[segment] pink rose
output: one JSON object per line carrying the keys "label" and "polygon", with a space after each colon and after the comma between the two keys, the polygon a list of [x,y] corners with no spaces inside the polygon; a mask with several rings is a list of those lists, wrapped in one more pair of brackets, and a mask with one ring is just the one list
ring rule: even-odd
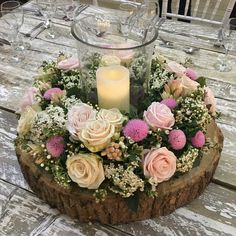
{"label": "pink rose", "polygon": [[166,181],[172,177],[175,172],[176,168],[176,163],[177,159],[173,152],[169,151],[167,148],[163,147],[162,148],[156,149],[152,149],[148,152],[144,158],[143,164],[144,174],[147,177],[151,177],[155,182],[156,183],[160,183],[164,181]]}
{"label": "pink rose", "polygon": [[69,58],[65,60],[59,62],[58,65],[58,69],[66,70],[70,70],[79,68],[80,66],[79,60],[71,57],[72,58]]}
{"label": "pink rose", "polygon": [[181,76],[183,77],[176,79],[181,82],[182,86],[182,96],[185,96],[190,94],[194,91],[196,90],[199,85],[199,83],[191,79],[185,75]]}
{"label": "pink rose", "polygon": [[46,91],[43,96],[46,100],[52,100],[53,96],[58,94],[62,94],[63,92],[64,91],[59,88],[55,87],[53,88],[51,88]]}
{"label": "pink rose", "polygon": [[162,104],[158,102],[154,102],[148,107],[147,111],[144,111],[144,119],[149,126],[154,130],[158,128],[165,129],[171,129],[175,122],[174,116],[171,111],[171,109],[164,104]]}
{"label": "pink rose", "polygon": [[216,111],[216,100],[212,91],[210,88],[206,87],[205,90],[206,93],[205,94],[204,103],[205,101],[206,106],[210,106],[209,111],[213,113],[217,112]]}
{"label": "pink rose", "polygon": [[70,110],[68,112],[68,119],[67,128],[70,133],[75,136],[78,136],[81,130],[86,127],[86,123],[89,121],[97,119],[96,118],[96,110],[93,109],[93,107],[88,105],[84,103],[79,103],[79,104],[72,106]]}
{"label": "pink rose", "polygon": [[171,60],[168,64],[167,62],[166,69],[167,70],[170,72],[172,72],[176,73],[177,76],[180,77],[183,75],[186,69],[185,67],[176,62],[172,61]]}
{"label": "pink rose", "polygon": [[34,98],[37,91],[37,88],[33,87],[30,87],[24,95],[20,103],[20,107],[18,111],[18,113],[21,113],[27,108],[25,107],[32,106],[35,102]]}
{"label": "pink rose", "polygon": [[[134,50],[130,49],[126,49],[128,50],[119,50],[118,49],[117,54],[116,56],[121,60],[121,64],[129,64],[132,60],[135,54]],[[122,44],[118,45],[118,48],[130,48],[135,46],[127,43],[124,44]]]}

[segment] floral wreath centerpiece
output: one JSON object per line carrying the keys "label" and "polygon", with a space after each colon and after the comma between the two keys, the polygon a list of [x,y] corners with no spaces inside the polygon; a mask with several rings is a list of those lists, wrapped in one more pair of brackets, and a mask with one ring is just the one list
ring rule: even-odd
{"label": "floral wreath centerpiece", "polygon": [[[204,77],[199,77],[194,70],[172,61],[167,61],[163,56],[152,55],[148,81],[140,80],[147,65],[144,53],[136,52],[129,48],[126,52],[117,50],[112,54],[103,54],[95,52],[89,55],[85,53],[86,59],[80,60],[60,54],[56,61],[43,62],[38,74],[34,79],[33,87],[29,89],[23,98],[18,112],[20,115],[17,129],[18,135],[16,142],[18,156],[24,173],[30,183],[32,174],[37,172],[36,179],[31,186],[39,196],[66,213],[83,221],[96,220],[105,223],[119,223],[161,215],[162,213],[141,216],[137,216],[143,196],[149,199],[158,199],[162,191],[162,184],[179,180],[195,167],[199,166],[204,155],[211,149],[221,148],[221,143],[215,143],[208,136],[208,128],[217,116],[215,99],[212,92],[206,85]],[[113,220],[103,219],[90,213],[81,217],[82,207],[75,213],[73,209],[72,199],[69,204],[72,207],[63,209],[54,202],[59,200],[48,200],[46,196],[52,194],[56,191],[60,192],[63,204],[67,204],[65,199],[74,191],[78,201],[80,195],[86,194],[90,198],[88,208],[93,203],[96,208],[109,201],[109,196],[115,196],[114,208],[120,198],[127,206],[135,216]],[[22,162],[22,156],[33,164],[34,172],[26,174]],[[44,181],[45,186],[35,187],[35,183],[39,185],[40,176],[49,176],[50,181]],[[56,186],[46,193],[40,194],[47,185],[52,183]],[[116,217],[111,214],[113,205],[109,205],[109,218]]]}

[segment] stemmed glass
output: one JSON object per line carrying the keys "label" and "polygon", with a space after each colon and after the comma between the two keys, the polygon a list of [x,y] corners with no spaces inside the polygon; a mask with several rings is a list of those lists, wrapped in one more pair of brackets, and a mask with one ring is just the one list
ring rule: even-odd
{"label": "stemmed glass", "polygon": [[57,7],[57,0],[38,0],[37,3],[40,12],[41,12],[45,19],[44,26],[47,30],[47,38],[54,39],[58,36],[56,30],[55,32],[54,26],[52,22],[52,19],[56,11]]}
{"label": "stemmed glass", "polygon": [[63,12],[64,16],[63,19],[66,21],[73,21],[75,18],[75,14],[77,9],[79,5],[79,1],[77,0],[66,0],[68,1],[63,2],[65,1],[59,3],[57,9]]}
{"label": "stemmed glass", "polygon": [[232,67],[231,63],[228,59],[228,55],[230,50],[234,49],[234,48],[236,44],[236,18],[230,18],[227,23],[223,26],[222,31],[223,45],[225,49],[225,55],[222,56],[218,58],[218,62],[214,65],[216,70],[220,71],[221,72],[227,72],[232,70]]}
{"label": "stemmed glass", "polygon": [[13,53],[11,60],[13,62],[19,62],[24,59],[24,56],[21,50],[21,54],[20,52],[20,43],[22,43],[21,34],[20,36],[19,30],[23,23],[24,17],[23,10],[21,6],[20,5],[19,1],[6,1],[1,4],[1,10],[3,26],[7,30],[8,40],[10,41]]}
{"label": "stemmed glass", "polygon": [[121,3],[119,7],[123,14],[123,15],[120,20],[120,28],[121,32],[127,41],[127,38],[134,24],[135,20],[135,13],[137,12],[138,8],[134,3]]}

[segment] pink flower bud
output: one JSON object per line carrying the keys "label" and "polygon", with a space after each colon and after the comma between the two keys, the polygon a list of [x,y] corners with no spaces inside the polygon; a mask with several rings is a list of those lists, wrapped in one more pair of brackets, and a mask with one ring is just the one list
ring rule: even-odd
{"label": "pink flower bud", "polygon": [[65,147],[64,140],[62,136],[55,136],[51,137],[51,138],[47,140],[46,146],[48,153],[52,155],[52,156],[56,158],[60,157],[60,156],[64,151]]}
{"label": "pink flower bud", "polygon": [[184,74],[190,78],[190,79],[195,81],[195,79],[196,81],[198,77],[196,72],[192,69],[191,68],[187,68],[184,73]]}
{"label": "pink flower bud", "polygon": [[202,131],[198,131],[195,135],[196,136],[192,137],[191,142],[192,140],[192,145],[197,148],[200,148],[204,146],[205,142],[205,136],[203,132]]}
{"label": "pink flower bud", "polygon": [[171,109],[174,109],[177,105],[177,103],[175,99],[173,98],[168,98],[164,99],[159,103],[164,104]]}
{"label": "pink flower bud", "polygon": [[176,129],[171,131],[170,132],[168,137],[168,141],[173,149],[175,150],[179,150],[183,149],[186,143],[186,137],[183,131],[182,130],[178,130]]}
{"label": "pink flower bud", "polygon": [[134,120],[130,120],[126,125],[123,130],[123,132],[126,137],[130,137],[133,141],[138,142],[142,140],[147,137],[148,131],[148,126],[143,120],[139,119],[132,119]]}

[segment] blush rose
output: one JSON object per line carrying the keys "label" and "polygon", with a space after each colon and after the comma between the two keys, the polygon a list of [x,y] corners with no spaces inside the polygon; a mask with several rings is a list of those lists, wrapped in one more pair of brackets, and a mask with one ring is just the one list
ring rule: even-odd
{"label": "blush rose", "polygon": [[164,104],[162,104],[158,102],[154,102],[148,107],[147,111],[144,111],[144,119],[149,126],[153,129],[156,130],[157,128],[166,129],[172,129],[170,128],[174,125],[175,121],[173,113],[172,114],[171,109]]}
{"label": "blush rose", "polygon": [[209,109],[210,112],[215,113],[216,111],[216,100],[212,91],[210,88],[206,87],[205,90],[205,94],[204,103],[208,106],[210,106]]}
{"label": "blush rose", "polygon": [[75,58],[71,57],[71,58],[66,59],[59,62],[57,66],[59,68],[57,69],[66,70],[70,70],[79,68],[80,66],[79,60]]}
{"label": "blush rose", "polygon": [[169,180],[174,174],[176,170],[176,163],[177,159],[173,152],[169,151],[166,147],[161,147],[163,148],[156,149],[152,149],[145,155],[143,163],[144,175],[149,178],[153,178],[151,179],[156,183],[161,183],[161,182]]}
{"label": "blush rose", "polygon": [[79,103],[79,104],[72,106],[68,112],[68,117],[67,128],[71,135],[79,137],[78,136],[79,134],[82,129],[85,128],[87,122],[96,119],[96,110],[93,109],[93,107],[88,105],[84,103]]}
{"label": "blush rose", "polygon": [[182,76],[186,70],[186,68],[180,64],[176,62],[172,61],[168,62],[166,66],[166,70],[170,71],[168,72],[173,72],[178,76]]}
{"label": "blush rose", "polygon": [[195,81],[190,79],[190,78],[185,75],[181,76],[183,77],[176,79],[181,82],[182,87],[182,91],[181,95],[184,96],[191,94],[192,92],[196,90],[199,85],[199,83]]}

